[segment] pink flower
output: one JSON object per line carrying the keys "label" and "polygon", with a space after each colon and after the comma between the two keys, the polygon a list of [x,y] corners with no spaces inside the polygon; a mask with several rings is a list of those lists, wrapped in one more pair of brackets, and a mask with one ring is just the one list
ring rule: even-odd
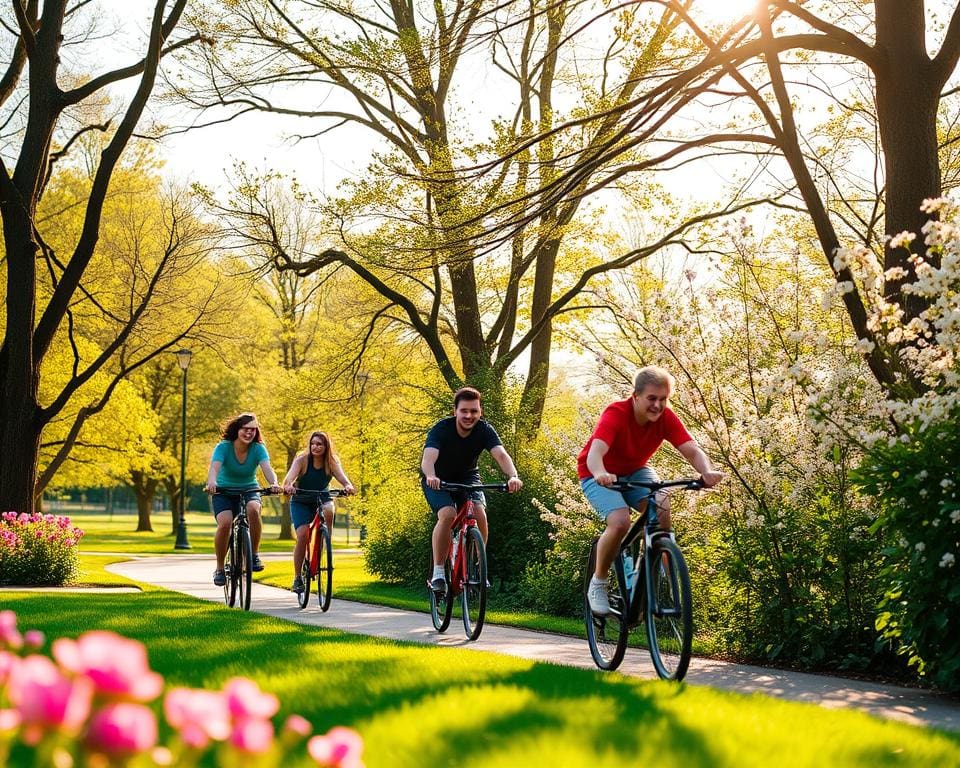
{"label": "pink flower", "polygon": [[152,710],[142,704],[126,702],[109,703],[91,717],[86,736],[86,744],[94,750],[113,755],[131,755],[144,752],[153,748],[156,744],[158,736],[158,728],[156,718]]}
{"label": "pink flower", "polygon": [[301,738],[309,736],[312,731],[312,727],[311,723],[301,716],[294,714],[288,717],[284,724],[283,729],[285,733],[290,733]]}
{"label": "pink flower", "polygon": [[247,678],[235,677],[226,682],[223,689],[231,715],[237,719],[251,718],[258,719],[271,718],[279,708],[279,701],[275,695],[268,693],[262,692],[256,682]]}
{"label": "pink flower", "polygon": [[20,727],[21,719],[19,712],[13,709],[0,709],[0,735],[4,732],[10,732]]}
{"label": "pink flower", "polygon": [[204,749],[211,740],[221,741],[227,738],[231,731],[230,715],[225,694],[199,689],[180,688],[169,689],[164,700],[164,713],[167,721],[173,728],[178,729],[181,740],[188,746],[195,749]]}
{"label": "pink flower", "polygon": [[308,752],[318,765],[328,768],[363,768],[363,764],[360,758],[362,753],[363,743],[362,737],[354,730],[343,727],[334,727],[325,735],[312,737],[308,743]]}
{"label": "pink flower", "polygon": [[23,637],[26,647],[32,649],[37,649],[43,646],[45,639],[44,633],[38,630],[33,629],[24,633]]}
{"label": "pink flower", "polygon": [[241,718],[235,722],[230,738],[230,743],[235,747],[244,752],[256,754],[266,753],[273,746],[274,729],[271,720],[256,718]]}
{"label": "pink flower", "polygon": [[23,643],[23,638],[17,628],[17,623],[16,614],[11,610],[4,610],[0,612],[0,647],[6,647],[15,650],[21,649]]}
{"label": "pink flower", "polygon": [[85,676],[93,682],[98,692],[104,695],[141,701],[151,701],[159,695],[163,687],[163,677],[149,669],[145,645],[109,631],[89,631],[78,637],[76,641],[65,638],[57,639],[52,646],[53,655],[63,668],[76,674]]}
{"label": "pink flower", "polygon": [[89,713],[94,687],[86,678],[70,679],[46,656],[32,655],[21,659],[10,672],[8,682],[8,695],[11,703],[18,709],[24,728],[23,741],[35,746],[46,731],[61,731],[71,735],[78,733]]}
{"label": "pink flower", "polygon": [[0,650],[0,689],[1,691],[10,673],[19,660],[18,656],[7,651]]}

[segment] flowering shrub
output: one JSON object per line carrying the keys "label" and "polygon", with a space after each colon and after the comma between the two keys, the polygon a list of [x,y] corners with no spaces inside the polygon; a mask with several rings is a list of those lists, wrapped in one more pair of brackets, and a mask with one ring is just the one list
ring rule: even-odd
{"label": "flowering shrub", "polygon": [[[144,645],[108,631],[88,631],[76,639],[59,638],[51,646],[52,659],[36,652],[45,643],[41,632],[19,633],[13,611],[0,611],[0,765],[11,764],[11,758],[32,754],[34,765],[97,768],[197,765],[212,750],[219,766],[285,766],[310,735],[311,725],[297,714],[287,718],[277,736],[272,719],[280,707],[275,695],[261,691],[254,681],[238,677],[228,680],[220,691],[171,687],[162,698],[163,715],[173,735],[168,744],[160,744],[160,723],[155,709],[164,689],[163,677],[150,670]],[[336,727],[326,734],[310,737],[305,748],[316,765],[334,768],[361,768],[362,738],[349,728]]]}
{"label": "flowering shrub", "polygon": [[[882,419],[866,419],[844,426],[864,446],[867,454],[856,476],[864,490],[876,497],[881,507],[874,528],[890,541],[882,574],[887,586],[876,625],[884,637],[893,641],[918,671],[946,690],[960,691],[960,589],[955,570],[960,551],[960,503],[957,496],[960,437],[958,430],[960,381],[960,207],[949,200],[925,200],[923,211],[941,217],[923,227],[926,256],[910,255],[911,273],[899,268],[883,272],[875,255],[863,247],[837,251],[837,264],[848,266],[871,310],[868,324],[877,341],[861,341],[868,350],[873,343],[885,344],[907,378],[919,384],[920,395],[881,400],[878,409]],[[901,292],[920,301],[923,309],[912,317],[886,295],[885,285],[889,280],[903,281]],[[890,240],[891,248],[907,247],[916,239],[912,233],[901,233]]]}
{"label": "flowering shrub", "polygon": [[11,512],[0,513],[0,584],[53,586],[62,585],[76,576],[78,565],[76,545],[83,534],[82,530],[72,525],[70,518],[38,513],[31,514]]}

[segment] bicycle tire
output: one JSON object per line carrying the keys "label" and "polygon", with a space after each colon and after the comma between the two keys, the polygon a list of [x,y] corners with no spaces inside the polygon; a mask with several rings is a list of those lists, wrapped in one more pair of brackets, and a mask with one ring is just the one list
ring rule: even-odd
{"label": "bicycle tire", "polygon": [[240,567],[238,577],[238,600],[239,606],[242,610],[249,611],[251,602],[252,574],[253,550],[249,529],[241,528],[240,543],[238,550],[240,554]]}
{"label": "bicycle tire", "polygon": [[467,638],[472,641],[478,638],[482,630],[485,616],[487,593],[486,583],[487,579],[487,562],[484,543],[480,530],[471,526],[467,531],[464,549],[466,581],[462,584],[461,599],[462,621]]}
{"label": "bicycle tire", "polygon": [[431,556],[427,579],[431,616],[434,628],[440,633],[444,632],[449,626],[451,619],[453,602],[451,580],[451,571],[449,558],[445,561],[444,568],[447,588],[444,594],[439,596],[429,586],[433,571],[433,561]]}
{"label": "bicycle tire", "polygon": [[648,551],[650,578],[645,610],[645,617],[649,650],[656,672],[661,679],[681,681],[685,675],[690,661],[693,630],[691,583],[683,555],[676,543],[665,535],[655,540]]}
{"label": "bicycle tire", "polygon": [[303,591],[297,594],[299,608],[303,609],[307,607],[309,600],[312,577],[312,567],[315,544],[317,537],[317,529],[312,526],[308,529],[308,536],[303,559],[300,570],[300,577],[303,584]]}
{"label": "bicycle tire", "polygon": [[230,535],[224,563],[224,568],[226,579],[223,587],[225,603],[229,607],[234,607],[236,598],[237,581],[233,565],[234,561],[235,539],[232,529]]}
{"label": "bicycle tire", "polygon": [[332,576],[333,572],[332,553],[332,547],[330,537],[326,527],[322,526],[319,530],[318,537],[317,597],[320,610],[325,613],[330,607],[332,593]]}
{"label": "bicycle tire", "polygon": [[593,540],[584,577],[583,598],[584,618],[588,642],[592,657],[597,667],[603,670],[615,670],[621,664],[625,654],[629,630],[624,614],[626,610],[627,600],[615,564],[610,567],[608,575],[608,597],[612,611],[604,616],[596,616],[591,609],[587,595],[591,578],[596,568],[597,539]]}

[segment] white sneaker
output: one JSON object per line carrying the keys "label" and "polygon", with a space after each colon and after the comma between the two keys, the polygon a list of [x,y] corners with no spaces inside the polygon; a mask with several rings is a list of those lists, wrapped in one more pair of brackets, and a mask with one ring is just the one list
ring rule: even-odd
{"label": "white sneaker", "polygon": [[595,577],[592,577],[587,591],[588,602],[592,612],[596,615],[603,616],[608,615],[611,611],[608,596],[608,582],[604,581],[597,581]]}

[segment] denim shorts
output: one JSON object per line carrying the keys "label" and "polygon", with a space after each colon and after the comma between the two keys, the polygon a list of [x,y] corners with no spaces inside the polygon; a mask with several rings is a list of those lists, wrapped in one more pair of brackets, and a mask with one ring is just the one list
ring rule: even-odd
{"label": "denim shorts", "polygon": [[[316,508],[316,501],[312,499],[309,501],[305,501],[294,498],[290,502],[290,513],[293,526],[296,529],[302,526],[308,525],[312,522]],[[319,493],[321,504],[325,504],[331,502],[332,498],[329,493]]]}
{"label": "denim shorts", "polygon": [[[645,488],[636,488],[621,492],[612,490],[597,483],[593,477],[581,479],[581,487],[588,501],[603,521],[611,512],[627,507],[634,508],[649,495],[649,490]],[[629,475],[617,477],[621,480],[640,482],[655,482],[660,480],[656,471],[651,467],[645,466]]]}
{"label": "denim shorts", "polygon": [[[217,493],[212,496],[214,518],[220,513],[227,511],[232,511],[234,517],[240,512],[240,499],[239,491],[226,495]],[[261,499],[260,492],[246,494],[247,503],[254,501],[260,503]]]}
{"label": "denim shorts", "polygon": [[486,506],[485,494],[480,490],[468,492],[461,491],[435,490],[426,485],[425,481],[421,481],[421,486],[427,502],[434,514],[437,514],[441,508],[451,506],[458,509],[461,504],[469,498],[479,505]]}

